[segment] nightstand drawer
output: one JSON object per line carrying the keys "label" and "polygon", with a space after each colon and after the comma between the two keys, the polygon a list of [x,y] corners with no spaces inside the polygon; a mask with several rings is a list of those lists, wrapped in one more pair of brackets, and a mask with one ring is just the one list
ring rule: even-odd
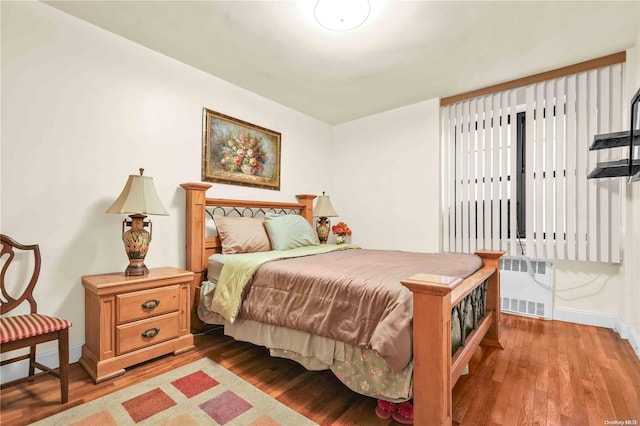
{"label": "nightstand drawer", "polygon": [[121,324],[171,312],[176,312],[179,308],[179,285],[175,285],[165,287],[152,289],[117,295],[116,300],[117,323]]}
{"label": "nightstand drawer", "polygon": [[117,355],[156,344],[160,342],[175,338],[179,335],[179,313],[177,312],[127,324],[116,326]]}

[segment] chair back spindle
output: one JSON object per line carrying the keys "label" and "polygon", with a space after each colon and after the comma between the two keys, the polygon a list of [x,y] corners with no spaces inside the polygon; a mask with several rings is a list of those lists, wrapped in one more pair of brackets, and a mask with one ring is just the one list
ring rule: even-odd
{"label": "chair back spindle", "polygon": [[[0,308],[0,313],[5,314],[20,306],[25,300],[30,304],[30,313],[37,313],[37,303],[33,296],[33,291],[40,274],[41,260],[39,245],[23,245],[3,234],[0,237],[0,242],[2,245],[2,249],[0,253],[0,258],[7,256],[2,266],[0,274],[0,283],[2,298]],[[6,274],[9,267],[15,258],[15,249],[25,252],[32,252],[34,259],[34,266],[32,274],[28,284],[22,293],[16,298],[12,297],[8,291],[5,283]]]}

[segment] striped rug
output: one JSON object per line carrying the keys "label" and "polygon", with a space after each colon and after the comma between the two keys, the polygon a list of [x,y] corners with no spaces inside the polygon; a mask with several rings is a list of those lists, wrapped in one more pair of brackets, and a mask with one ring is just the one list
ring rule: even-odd
{"label": "striped rug", "polygon": [[205,358],[198,361],[57,414],[33,424],[36,425],[66,425],[89,426],[130,425],[170,425],[183,426],[196,425],[263,426],[290,425],[303,426],[316,424],[253,386],[211,360]]}

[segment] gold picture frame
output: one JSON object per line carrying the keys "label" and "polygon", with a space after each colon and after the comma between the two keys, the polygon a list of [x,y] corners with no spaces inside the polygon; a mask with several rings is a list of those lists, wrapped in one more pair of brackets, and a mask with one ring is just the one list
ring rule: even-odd
{"label": "gold picture frame", "polygon": [[202,179],[204,181],[235,185],[256,187],[275,190],[280,190],[280,174],[281,134],[277,132],[204,108],[203,113]]}

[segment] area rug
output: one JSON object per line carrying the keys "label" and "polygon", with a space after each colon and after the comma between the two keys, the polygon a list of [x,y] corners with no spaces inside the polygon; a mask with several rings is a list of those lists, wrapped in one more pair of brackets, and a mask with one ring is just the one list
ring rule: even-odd
{"label": "area rug", "polygon": [[145,381],[65,411],[35,423],[33,425],[73,425],[82,426],[135,425],[171,425],[180,426],[199,425],[260,426],[291,425],[316,425],[316,424],[253,386],[211,360],[205,358]]}

